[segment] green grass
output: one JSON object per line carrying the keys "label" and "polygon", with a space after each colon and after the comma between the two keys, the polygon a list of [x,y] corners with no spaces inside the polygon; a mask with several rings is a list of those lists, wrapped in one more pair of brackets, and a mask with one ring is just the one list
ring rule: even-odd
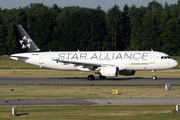
{"label": "green grass", "polygon": [[[165,90],[165,86],[75,86],[51,85],[0,85],[0,89],[1,93],[0,95],[0,99],[50,99],[70,99],[87,98],[94,99],[99,98],[97,99],[109,98],[113,99],[118,98],[131,98],[129,97],[136,98],[180,98],[180,86],[172,86],[172,90]],[[118,95],[113,95],[112,92],[113,88],[114,89],[118,90]],[[11,89],[15,89],[12,92]]]}
{"label": "green grass", "polygon": [[72,105],[70,106],[66,105],[64,106],[17,106],[17,114],[23,114],[20,116],[9,116],[11,113],[11,107],[13,106],[0,106],[0,119],[7,120],[11,119],[18,120],[22,120],[26,119],[26,120],[30,119],[43,120],[57,120],[59,119],[64,120],[68,119],[69,120],[121,120],[146,120],[144,119],[161,120],[167,119],[170,120],[179,120],[180,115],[175,114],[171,111],[175,109],[175,105],[96,105],[88,106],[84,105],[80,106]]}

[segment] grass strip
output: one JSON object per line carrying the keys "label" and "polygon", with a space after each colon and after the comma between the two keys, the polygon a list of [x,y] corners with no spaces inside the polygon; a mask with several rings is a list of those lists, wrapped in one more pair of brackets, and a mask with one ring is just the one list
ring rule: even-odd
{"label": "grass strip", "polygon": [[[0,95],[0,99],[27,99],[74,99],[83,98],[98,99],[111,98],[109,99],[118,98],[167,98],[180,98],[180,86],[172,86],[172,90],[165,90],[165,87],[161,86],[74,86],[54,85],[41,85],[43,86],[37,85],[0,85],[0,89],[1,93]],[[113,95],[112,92],[113,88],[114,89],[118,90],[118,95]]]}
{"label": "grass strip", "polygon": [[128,120],[137,120],[152,119],[161,120],[166,119],[171,120],[179,120],[180,115],[176,114],[173,114],[172,110],[175,110],[175,105],[96,105],[88,106],[84,105],[80,106],[74,105],[67,105],[63,106],[17,106],[17,114],[21,116],[8,116],[11,114],[11,110],[12,106],[0,106],[0,119],[7,120],[11,119],[18,120],[30,119],[43,120],[48,119],[46,120],[59,119],[63,120],[67,119],[96,120],[115,120],[119,119]]}

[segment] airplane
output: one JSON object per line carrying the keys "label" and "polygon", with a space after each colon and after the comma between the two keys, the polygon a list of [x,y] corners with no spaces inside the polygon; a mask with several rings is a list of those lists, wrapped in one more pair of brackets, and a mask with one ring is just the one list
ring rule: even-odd
{"label": "airplane", "polygon": [[153,75],[152,79],[158,79],[155,75],[155,71],[160,70],[165,70],[173,68],[177,66],[178,62],[165,53],[151,50],[152,51],[78,51],[80,50],[74,51],[56,51],[52,52],[52,51],[45,52],[40,49],[27,33],[21,25],[13,25],[15,32],[17,40],[18,40],[20,49],[24,51],[23,53],[18,53],[10,55],[10,58],[16,60],[38,66],[52,69],[68,71],[89,71],[91,75],[87,76],[88,80],[94,80],[95,78],[93,74],[99,74],[99,78],[102,79],[106,79],[106,77],[116,77],[120,74],[122,75],[129,76],[134,75],[136,71],[152,71]]}

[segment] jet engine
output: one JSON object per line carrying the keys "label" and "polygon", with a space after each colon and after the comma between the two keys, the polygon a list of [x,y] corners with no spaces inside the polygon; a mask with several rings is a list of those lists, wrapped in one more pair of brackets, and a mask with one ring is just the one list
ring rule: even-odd
{"label": "jet engine", "polygon": [[123,70],[124,71],[119,71],[119,73],[120,75],[131,76],[135,74],[135,71]]}
{"label": "jet engine", "polygon": [[119,72],[119,68],[117,67],[101,67],[100,72],[101,75],[103,76],[114,77],[118,76]]}

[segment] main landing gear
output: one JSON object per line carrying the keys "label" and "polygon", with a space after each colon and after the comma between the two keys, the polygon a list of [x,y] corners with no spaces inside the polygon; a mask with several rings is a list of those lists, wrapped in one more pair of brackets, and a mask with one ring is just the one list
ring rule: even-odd
{"label": "main landing gear", "polygon": [[[94,75],[92,75],[94,72],[92,69],[91,72],[89,76],[88,77],[87,76],[88,80],[94,80],[95,79]],[[99,78],[102,79],[106,79],[106,77],[101,75],[100,73]]]}
{"label": "main landing gear", "polygon": [[158,78],[155,76],[155,72],[156,71],[152,70],[153,75],[152,79],[155,80]]}
{"label": "main landing gear", "polygon": [[[95,76],[94,78],[94,75],[89,75],[88,78],[88,80],[94,80]],[[99,78],[99,79],[103,79],[101,80],[106,79],[106,77],[101,75],[100,73]]]}
{"label": "main landing gear", "polygon": [[95,76],[94,78],[94,75],[92,75],[94,72],[94,70],[91,70],[90,73],[89,77],[88,75],[88,80],[94,80]]}

